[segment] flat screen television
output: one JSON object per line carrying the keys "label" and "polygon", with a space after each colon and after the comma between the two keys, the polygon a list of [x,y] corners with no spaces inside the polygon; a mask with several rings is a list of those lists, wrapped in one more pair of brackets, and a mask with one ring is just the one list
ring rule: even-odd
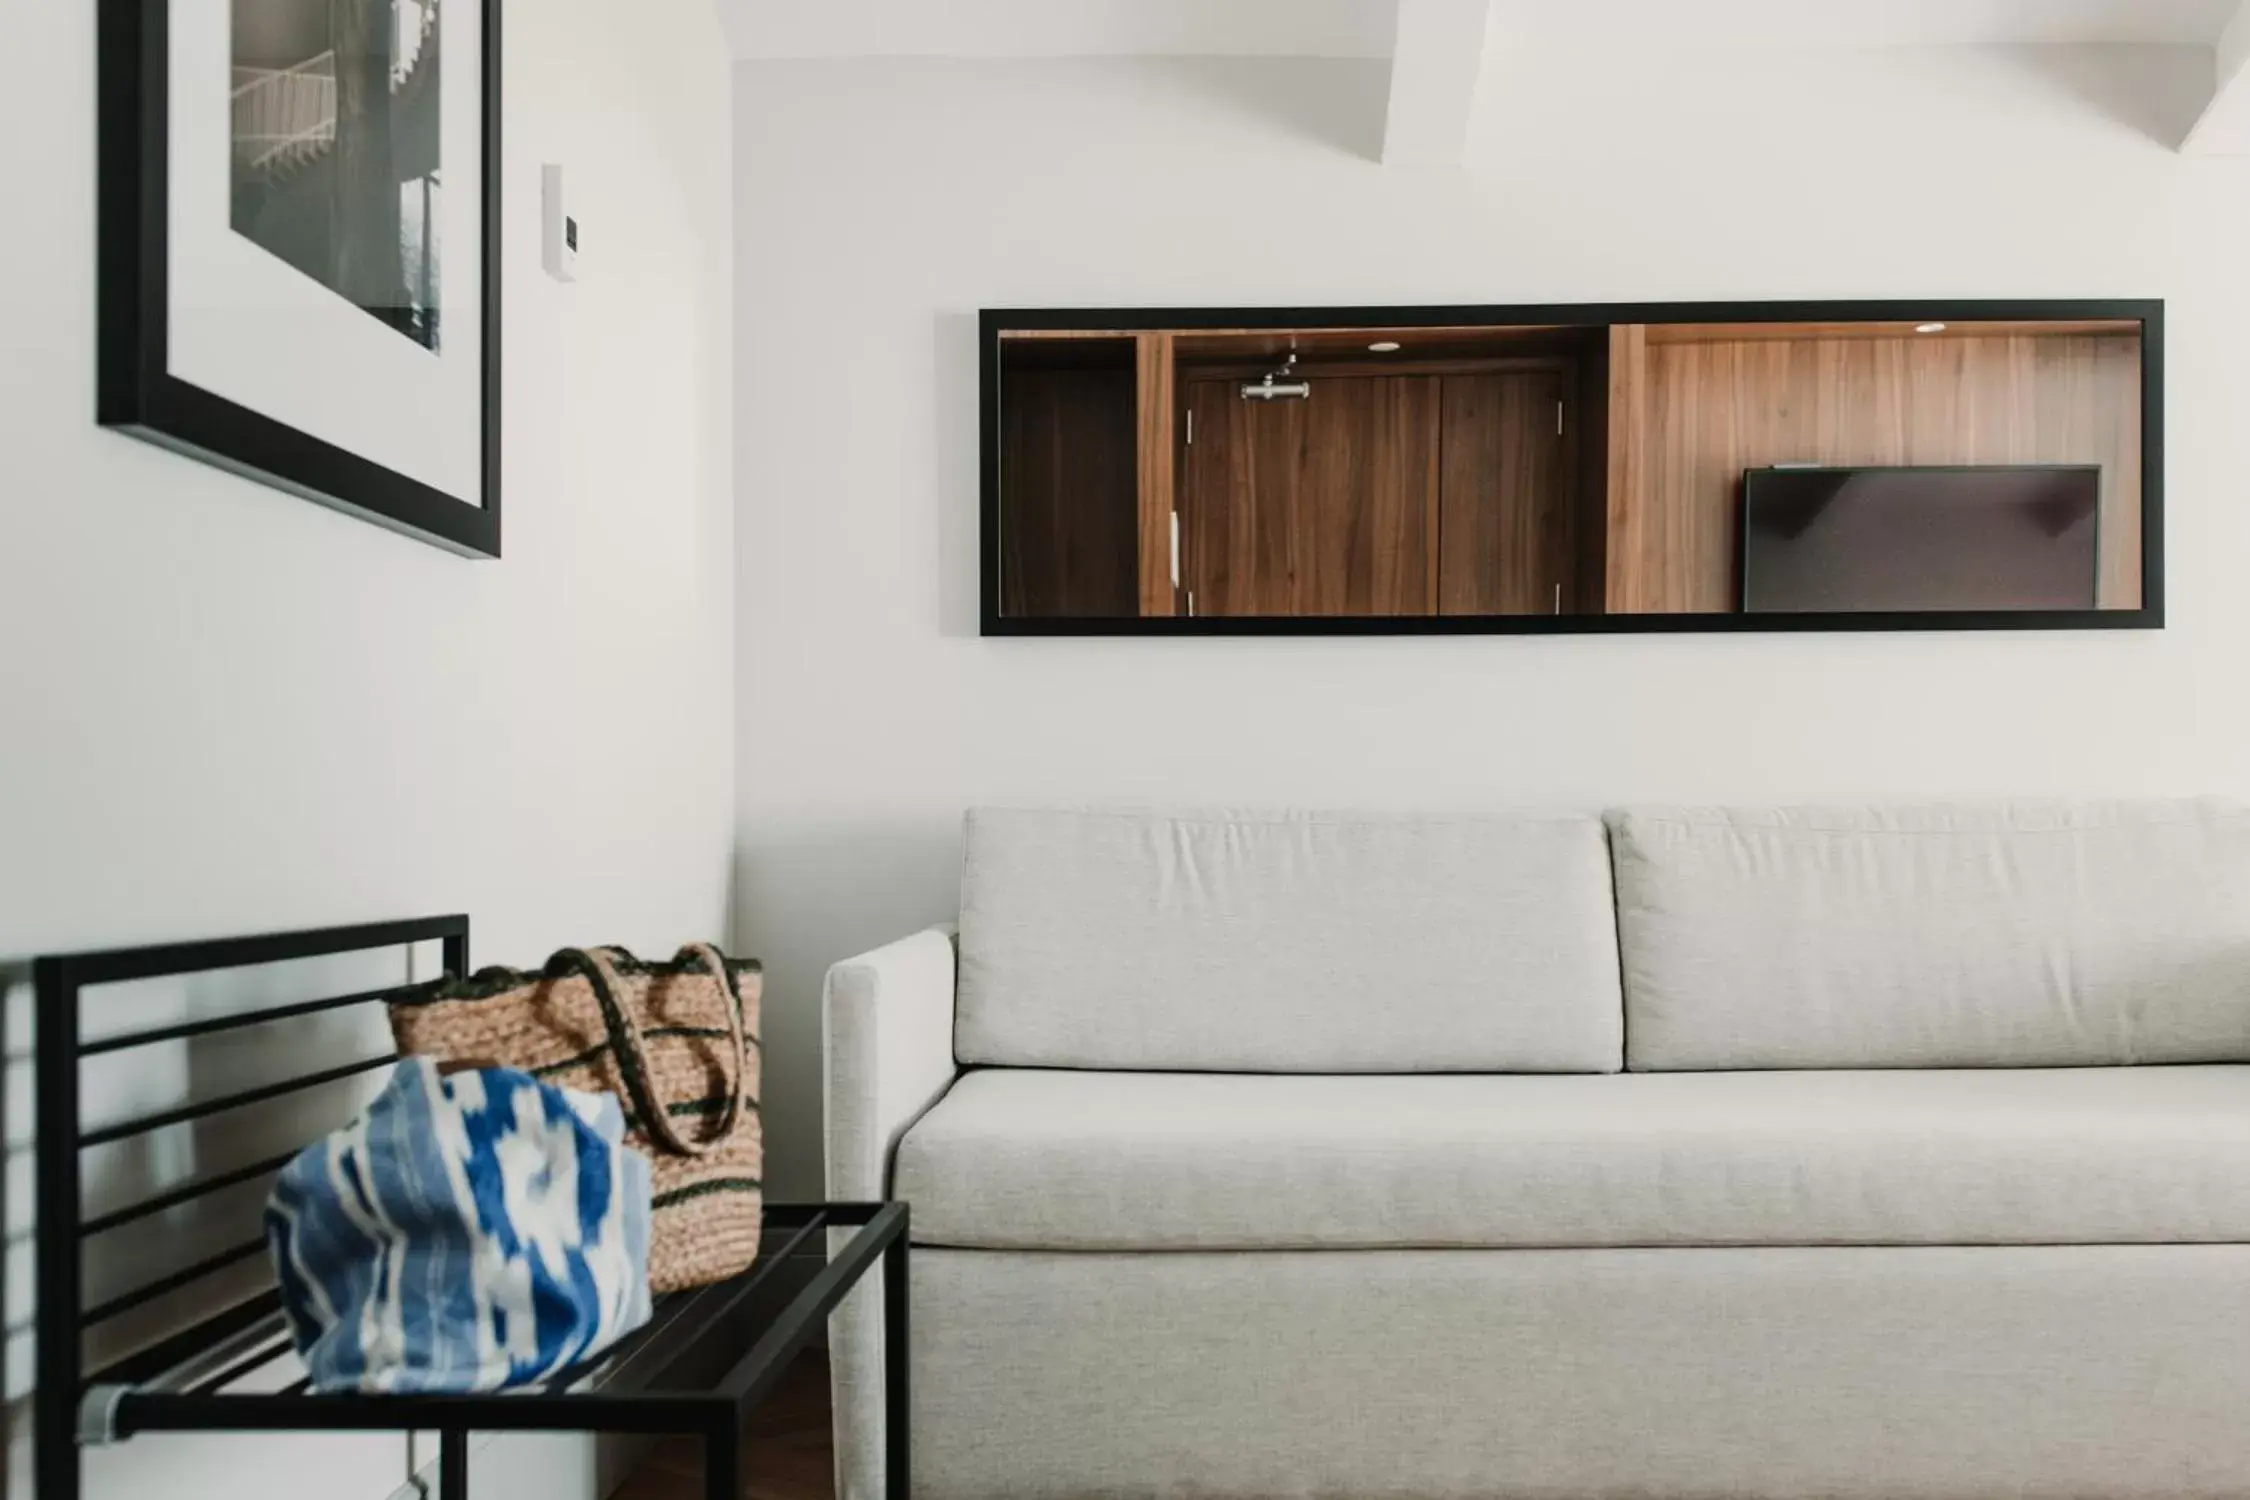
{"label": "flat screen television", "polygon": [[1742,535],[1742,604],[1747,613],[2086,610],[2097,607],[2101,470],[2096,464],[1954,467],[1774,467],[1746,471]]}

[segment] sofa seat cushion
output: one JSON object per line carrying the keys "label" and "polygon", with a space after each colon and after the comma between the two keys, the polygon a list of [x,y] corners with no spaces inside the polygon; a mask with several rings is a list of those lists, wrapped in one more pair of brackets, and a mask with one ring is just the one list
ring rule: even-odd
{"label": "sofa seat cushion", "polygon": [[901,1141],[894,1181],[920,1243],[1002,1249],[1179,1250],[1375,1247],[1557,1247],[2250,1242],[2250,1065],[2157,1068],[1949,1071],[1900,1070],[1519,1076],[1244,1076],[995,1069],[968,1073]]}

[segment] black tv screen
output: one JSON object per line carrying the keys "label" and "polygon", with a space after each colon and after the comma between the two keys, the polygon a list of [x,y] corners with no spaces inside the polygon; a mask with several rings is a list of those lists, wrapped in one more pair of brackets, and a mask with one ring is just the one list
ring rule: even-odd
{"label": "black tv screen", "polygon": [[2085,610],[2097,605],[2100,468],[2093,465],[1944,467],[1780,467],[1747,471],[1744,486],[1742,594],[1745,612]]}

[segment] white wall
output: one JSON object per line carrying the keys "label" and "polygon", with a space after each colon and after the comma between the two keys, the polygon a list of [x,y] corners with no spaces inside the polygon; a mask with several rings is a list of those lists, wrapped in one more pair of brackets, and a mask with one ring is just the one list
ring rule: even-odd
{"label": "white wall", "polygon": [[[93,426],[94,6],[78,3],[0,5],[0,139],[8,168],[0,226],[0,956],[460,910],[472,913],[480,961],[534,962],[565,942],[618,941],[654,950],[722,932],[728,915],[732,813],[731,156],[728,61],[711,0],[537,0],[506,7],[505,560],[473,563]],[[91,1500],[134,1494],[375,1497],[402,1478],[403,1445],[386,1440],[141,1441],[99,1456]],[[539,164],[570,164],[587,245],[578,285],[564,288],[538,270]],[[22,1088],[12,1090],[11,1235],[22,1234]],[[25,1255],[11,1256],[9,1319],[24,1322]]]}
{"label": "white wall", "polygon": [[[1468,172],[1376,167],[1384,67],[1357,62],[769,62],[737,70],[740,941],[770,963],[768,1123],[778,1191],[818,1188],[818,979],[826,963],[952,911],[959,812],[977,800],[1466,804],[2204,790],[2249,793],[2250,509],[2250,164],[2179,159],[2168,149],[2208,88],[2208,55],[2191,52],[1507,53],[1505,37]],[[975,313],[979,306],[1329,304],[1894,296],[2169,298],[2169,630],[2153,634],[1118,641],[977,638]]]}

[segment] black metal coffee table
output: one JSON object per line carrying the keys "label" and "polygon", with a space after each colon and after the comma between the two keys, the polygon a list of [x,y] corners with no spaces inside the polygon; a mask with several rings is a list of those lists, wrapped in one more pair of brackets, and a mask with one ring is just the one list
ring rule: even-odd
{"label": "black metal coffee table", "polygon": [[[274,1315],[161,1362],[169,1367],[105,1372],[85,1387],[79,1403],[77,1440],[94,1445],[165,1432],[434,1430],[440,1434],[438,1500],[467,1500],[469,1434],[482,1431],[604,1431],[700,1435],[704,1451],[706,1500],[740,1500],[744,1424],[843,1298],[878,1261],[882,1262],[886,1335],[887,1500],[904,1500],[908,1493],[908,1396],[903,1350],[907,1318],[907,1209],[903,1203],[774,1206],[766,1211],[765,1231],[774,1250],[738,1279],[661,1299],[649,1323],[593,1364],[541,1385],[482,1395],[398,1395],[237,1392],[231,1388],[291,1352],[290,1336]],[[833,1227],[856,1231],[837,1254],[807,1280],[802,1251],[819,1252]],[[726,1361],[747,1331],[748,1349]]]}

